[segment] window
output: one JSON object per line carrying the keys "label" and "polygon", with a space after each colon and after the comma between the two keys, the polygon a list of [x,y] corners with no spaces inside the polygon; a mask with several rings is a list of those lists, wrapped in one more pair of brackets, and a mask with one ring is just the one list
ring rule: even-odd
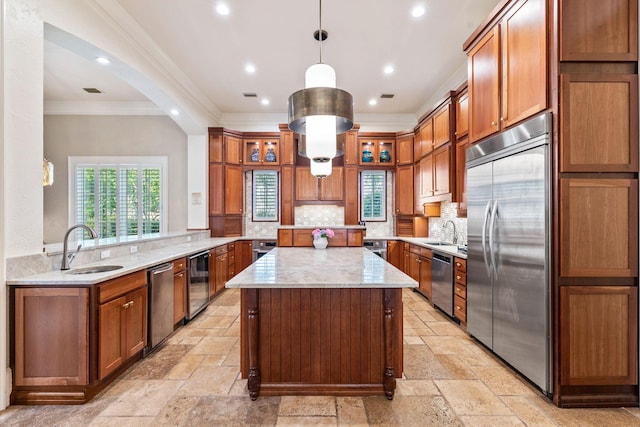
{"label": "window", "polygon": [[[70,224],[82,223],[93,227],[101,238],[117,238],[127,236],[139,236],[166,231],[166,210],[164,200],[166,200],[166,157],[71,157],[69,162],[70,180]],[[79,229],[75,239],[81,241],[85,235]]]}
{"label": "window", "polygon": [[278,175],[277,171],[255,170],[253,172],[252,211],[252,221],[278,221]]}
{"label": "window", "polygon": [[361,180],[360,184],[361,208],[361,221],[386,221],[386,171],[362,171],[360,176]]}

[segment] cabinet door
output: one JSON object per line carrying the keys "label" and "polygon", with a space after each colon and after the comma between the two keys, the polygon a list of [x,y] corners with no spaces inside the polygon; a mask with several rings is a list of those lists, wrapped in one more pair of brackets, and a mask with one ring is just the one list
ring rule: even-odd
{"label": "cabinet door", "polygon": [[500,23],[500,34],[502,45],[502,88],[500,122],[502,128],[510,126],[546,108],[547,90],[546,19],[545,0],[520,0]]}
{"label": "cabinet door", "polygon": [[289,130],[281,130],[280,135],[280,164],[285,165],[293,165],[295,161],[295,148],[293,132]]}
{"label": "cabinet door", "polygon": [[456,104],[456,127],[455,134],[457,139],[460,139],[468,134],[469,120],[469,102],[468,93],[466,91],[457,97]]}
{"label": "cabinet door", "polygon": [[345,209],[344,208],[345,225],[354,225],[358,224],[359,218],[359,201],[358,190],[359,184],[357,167],[344,167],[345,179],[345,195],[344,199]]}
{"label": "cabinet door", "polygon": [[17,288],[15,292],[14,333],[15,341],[13,354],[15,363],[14,378],[14,386],[45,386],[84,385],[88,383],[89,333],[88,307],[89,303],[88,288]]}
{"label": "cabinet door", "polygon": [[409,266],[409,270],[408,275],[419,283],[420,283],[420,263],[421,265],[420,255],[412,250],[410,251]]}
{"label": "cabinet door", "polygon": [[429,258],[421,256],[419,266],[420,271],[419,280],[419,288],[422,293],[431,301],[432,295],[432,260]]}
{"label": "cabinet door", "polygon": [[242,139],[232,136],[224,136],[225,163],[238,165],[242,164]]}
{"label": "cabinet door", "polygon": [[400,165],[411,164],[413,163],[413,159],[414,141],[413,135],[406,135],[396,139],[396,164]]}
{"label": "cabinet door", "polygon": [[414,182],[414,169],[412,165],[397,166],[396,172],[395,193],[396,193],[395,202],[396,203],[395,210],[396,214],[413,214],[414,204],[414,190],[413,186]]}
{"label": "cabinet door", "polygon": [[104,378],[122,364],[126,360],[124,317],[122,313],[128,300],[124,297],[120,297],[100,305],[99,310],[99,347],[98,374],[100,379]]}
{"label": "cabinet door", "polygon": [[344,162],[345,166],[349,165],[354,166],[359,164],[359,146],[357,137],[358,131],[353,131],[346,132],[345,136],[344,149]]}
{"label": "cabinet door", "polygon": [[499,26],[495,26],[493,30],[485,35],[468,53],[468,76],[469,110],[469,137],[472,142],[479,140],[498,131],[499,127],[498,119],[499,115]]}
{"label": "cabinet door", "polygon": [[434,141],[434,136],[433,121],[430,117],[421,129],[420,132],[420,143],[421,149],[419,157],[421,157],[433,151]]}
{"label": "cabinet door", "polygon": [[127,358],[143,350],[146,345],[147,339],[147,288],[145,287],[131,293],[126,296],[127,306],[124,310],[125,320],[125,357]]}
{"label": "cabinet door", "polygon": [[223,184],[224,166],[221,164],[209,164],[209,215],[224,215],[224,197]]}
{"label": "cabinet door", "polygon": [[560,61],[638,61],[638,4],[636,0],[560,0],[561,39],[560,44]]}
{"label": "cabinet door", "polygon": [[280,225],[294,225],[294,166],[282,166],[281,171],[280,189],[281,196],[280,205],[281,213],[280,218],[281,220]]}
{"label": "cabinet door", "polygon": [[565,385],[605,385],[638,384],[637,376],[638,358],[637,350],[638,314],[638,296],[636,287],[624,286],[560,286],[560,334],[564,337],[560,341],[560,384]]}
{"label": "cabinet door", "polygon": [[403,243],[395,240],[387,241],[387,261],[398,269],[403,270],[404,264]]}
{"label": "cabinet door", "polygon": [[320,200],[333,201],[344,201],[344,184],[343,167],[333,167],[332,169],[332,173],[327,177],[320,180]]}
{"label": "cabinet door", "polygon": [[235,270],[236,274],[243,270],[247,267],[252,263],[252,242],[247,240],[245,241],[241,241],[235,242]]}
{"label": "cabinet door", "polygon": [[244,200],[243,189],[244,187],[242,166],[224,165],[225,177],[225,214],[242,214],[243,210]]}
{"label": "cabinet door", "polygon": [[227,273],[228,269],[227,260],[227,254],[223,254],[215,256],[215,291],[218,292],[223,289],[227,279]]}
{"label": "cabinet door", "polygon": [[295,174],[295,199],[298,201],[311,201],[318,200],[318,178],[312,175],[309,167],[296,167]]}
{"label": "cabinet door", "polygon": [[638,75],[621,74],[585,74],[561,74],[560,117],[562,125],[560,146],[561,160],[561,171],[566,172],[638,172]]}
{"label": "cabinet door", "polygon": [[450,164],[451,146],[450,144],[436,151],[433,154],[434,159],[433,172],[434,179],[433,188],[433,194],[438,195],[450,193]]}
{"label": "cabinet door", "polygon": [[433,166],[433,152],[425,157],[420,161],[420,193],[422,198],[429,197],[434,195],[434,189]]}
{"label": "cabinet door", "polygon": [[186,275],[184,271],[174,274],[174,324],[181,322],[184,318],[186,314]]}
{"label": "cabinet door", "polygon": [[433,118],[433,132],[434,150],[446,143],[450,141],[450,104],[446,104],[446,105],[440,108],[435,114]]}
{"label": "cabinet door", "polygon": [[588,179],[569,178],[560,180],[560,269],[561,277],[636,277],[638,272],[638,184],[636,179]]}
{"label": "cabinet door", "polygon": [[466,158],[466,150],[469,146],[467,136],[457,141],[455,148],[456,152],[456,172],[455,170],[456,177],[455,182],[456,188],[454,201],[459,202],[459,207],[457,212],[459,217],[466,217],[467,207],[467,195],[466,191],[467,187]]}

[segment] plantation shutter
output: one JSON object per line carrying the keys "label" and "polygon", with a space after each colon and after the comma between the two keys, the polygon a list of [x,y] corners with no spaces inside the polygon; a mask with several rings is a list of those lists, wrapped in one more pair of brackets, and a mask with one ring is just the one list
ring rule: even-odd
{"label": "plantation shutter", "polygon": [[361,220],[366,221],[386,221],[386,175],[385,171],[361,171]]}
{"label": "plantation shutter", "polygon": [[278,221],[278,175],[277,171],[263,171],[255,170],[253,173],[253,186],[252,217],[253,221]]}

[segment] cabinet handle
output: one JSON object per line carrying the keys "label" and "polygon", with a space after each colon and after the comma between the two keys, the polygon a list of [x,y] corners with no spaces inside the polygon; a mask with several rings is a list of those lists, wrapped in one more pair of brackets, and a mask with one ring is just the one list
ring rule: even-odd
{"label": "cabinet handle", "polygon": [[123,309],[127,309],[131,307],[134,303],[133,301],[130,301],[126,303],[122,306]]}

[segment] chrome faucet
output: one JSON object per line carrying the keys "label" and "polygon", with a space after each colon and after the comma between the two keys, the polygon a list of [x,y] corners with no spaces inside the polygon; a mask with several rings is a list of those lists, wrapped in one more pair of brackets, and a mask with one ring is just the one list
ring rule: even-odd
{"label": "chrome faucet", "polygon": [[457,232],[455,224],[452,220],[447,220],[443,225],[442,227],[446,229],[449,223],[453,226],[453,237],[452,242],[454,245],[457,244],[458,237],[457,236]]}
{"label": "chrome faucet", "polygon": [[89,234],[92,239],[98,238],[96,231],[92,228],[84,224],[76,224],[69,228],[66,233],[64,237],[63,250],[63,255],[62,259],[61,270],[69,270],[71,263],[80,250],[83,244],[79,244],[75,252],[71,254],[67,254],[68,239],[70,234],[74,229],[81,228],[85,229]]}

